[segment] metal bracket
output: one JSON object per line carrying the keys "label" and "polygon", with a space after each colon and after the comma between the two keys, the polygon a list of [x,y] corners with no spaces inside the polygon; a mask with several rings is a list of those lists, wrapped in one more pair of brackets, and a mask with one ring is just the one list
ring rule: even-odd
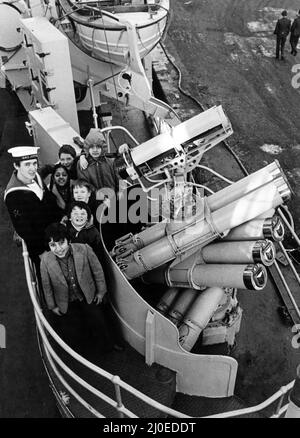
{"label": "metal bracket", "polygon": [[155,345],[155,314],[150,310],[148,310],[147,317],[146,316],[145,337],[145,360],[146,364],[150,366],[153,364],[155,357],[155,353],[154,349]]}

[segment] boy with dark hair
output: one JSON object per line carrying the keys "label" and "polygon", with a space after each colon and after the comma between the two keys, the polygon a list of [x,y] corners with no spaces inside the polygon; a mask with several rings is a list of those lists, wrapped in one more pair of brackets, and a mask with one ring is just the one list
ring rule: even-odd
{"label": "boy with dark hair", "polygon": [[47,228],[45,234],[50,251],[42,255],[41,262],[41,273],[44,296],[48,308],[54,313],[52,322],[59,335],[74,349],[82,353],[87,342],[93,338],[103,351],[110,351],[113,347],[113,342],[108,332],[106,319],[103,311],[99,305],[107,292],[107,288],[102,267],[94,252],[87,244],[71,243],[65,226],[55,222]]}
{"label": "boy with dark hair", "polygon": [[94,224],[97,228],[98,227],[96,219],[96,211],[101,201],[97,201],[96,198],[95,193],[90,184],[85,180],[81,179],[76,179],[72,184],[72,196],[75,201],[79,201],[84,202],[88,205],[91,211],[93,218]]}
{"label": "boy with dark hair", "polygon": [[69,207],[67,212],[68,220],[66,224],[71,243],[81,243],[88,244],[93,250],[99,259],[101,258],[101,240],[99,232],[93,223],[93,218],[89,207],[86,202],[78,201],[73,201]]}
{"label": "boy with dark hair", "polygon": [[60,147],[58,154],[59,160],[61,164],[65,166],[69,170],[71,179],[76,179],[77,177],[77,162],[79,157],[77,158],[75,149],[70,145],[69,144],[65,144]]}
{"label": "boy with dark hair", "polygon": [[[60,148],[58,152],[59,163],[65,166],[69,170],[71,180],[76,179],[77,177],[77,163],[80,156],[76,156],[76,152],[73,146],[67,144],[63,144]],[[53,171],[55,164],[46,164],[38,171],[43,179],[46,179]]]}
{"label": "boy with dark hair", "polygon": [[83,201],[81,202],[89,203],[91,195],[92,195],[92,188],[91,186],[86,180],[82,179],[76,179],[72,184],[73,193],[73,197],[75,201]]}

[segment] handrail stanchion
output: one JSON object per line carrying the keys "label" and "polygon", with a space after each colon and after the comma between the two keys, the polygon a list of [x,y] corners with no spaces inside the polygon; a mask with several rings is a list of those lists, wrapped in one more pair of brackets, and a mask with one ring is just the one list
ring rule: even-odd
{"label": "handrail stanchion", "polygon": [[283,406],[279,411],[277,415],[274,415],[269,418],[280,418],[286,411],[288,407],[288,404],[287,404]]}
{"label": "handrail stanchion", "polygon": [[285,418],[300,418],[300,365],[298,365],[296,373],[296,379],[293,387],[290,393],[289,398],[289,402]]}
{"label": "handrail stanchion", "polygon": [[121,392],[119,383],[120,381],[120,377],[118,376],[112,376],[114,377],[110,380],[113,382],[115,389],[116,398],[117,404],[117,409],[119,418],[124,418],[124,414],[120,409],[124,408],[122,401]]}
{"label": "handrail stanchion", "polygon": [[280,413],[283,401],[285,394],[283,393],[279,399],[277,405],[274,416],[272,417],[274,418],[278,418],[280,415]]}
{"label": "handrail stanchion", "polygon": [[278,242],[281,249],[287,260],[289,264],[299,285],[300,285],[300,278],[296,269],[295,269],[294,265],[291,260],[282,242]]}
{"label": "handrail stanchion", "polygon": [[91,78],[89,78],[87,82],[87,85],[89,89],[90,93],[90,97],[92,109],[92,113],[94,125],[95,128],[98,129],[98,115],[96,109],[94,97],[93,90],[93,79]]}
{"label": "handrail stanchion", "polygon": [[[42,322],[35,311],[37,326],[43,342],[43,346],[47,356],[49,362],[56,375],[63,384],[74,396],[80,403],[85,405],[90,411],[94,410],[96,412],[94,408],[85,401],[80,395],[76,393],[73,389],[63,378],[59,373],[53,361],[58,364],[60,368],[79,384],[89,391],[114,408],[116,403],[114,400],[88,383],[77,374],[73,371],[61,360],[59,356],[52,347],[48,339],[44,330]],[[133,418],[137,418],[137,416],[123,406],[122,407],[128,417]]]}
{"label": "handrail stanchion", "polygon": [[272,404],[277,400],[283,395],[287,394],[290,391],[294,384],[294,380],[287,385],[283,386],[274,394],[266,400],[258,405],[252,407],[240,409],[234,411],[230,411],[217,414],[209,415],[210,416],[200,417],[203,418],[229,418],[253,413],[258,412],[263,410]]}
{"label": "handrail stanchion", "polygon": [[289,230],[292,234],[296,241],[299,246],[300,246],[300,240],[295,231],[288,221],[280,208],[277,209],[279,210],[277,210],[280,216]]}

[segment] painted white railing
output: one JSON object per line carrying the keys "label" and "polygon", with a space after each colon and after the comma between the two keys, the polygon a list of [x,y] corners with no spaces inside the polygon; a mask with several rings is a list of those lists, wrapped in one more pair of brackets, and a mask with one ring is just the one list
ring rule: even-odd
{"label": "painted white railing", "polygon": [[272,416],[272,418],[277,418],[285,412],[287,408],[287,405],[281,409],[282,402],[285,395],[291,390],[293,386],[295,381],[291,381],[288,385],[282,387],[274,394],[269,398],[260,404],[253,407],[236,410],[208,416],[202,418],[230,418],[239,416],[249,414],[255,413],[263,410],[274,403],[274,402],[278,400],[278,403],[275,412]]}
{"label": "painted white railing", "polygon": [[[94,407],[89,404],[64,378],[58,368],[57,365],[69,376],[85,389],[115,409],[119,417],[138,418],[136,414],[132,412],[123,405],[121,394],[121,388],[127,391],[140,400],[164,414],[170,416],[177,418],[192,418],[192,417],[170,408],[154,400],[123,381],[117,376],[112,375],[84,358],[68,346],[57,334],[53,329],[43,314],[37,296],[38,286],[33,268],[30,260],[25,242],[22,240],[24,264],[27,284],[30,296],[34,309],[38,332],[45,352],[48,364],[57,378],[68,393],[73,397],[85,408],[96,417],[103,418],[103,415]],[[97,375],[110,381],[114,386],[115,390],[116,400],[109,397],[105,394],[88,383],[66,365],[54,350],[49,341],[46,333],[67,353],[74,359],[81,364],[92,371]],[[221,413],[204,417],[200,416],[196,418],[226,418],[233,417],[260,412],[274,403],[278,401],[275,412],[270,418],[278,418],[286,412],[287,405],[281,407],[284,397],[293,388],[294,380],[289,385],[284,386],[272,396],[260,404],[249,408],[241,409],[234,411]],[[61,404],[66,406],[61,391],[54,387],[56,398],[60,397]]]}

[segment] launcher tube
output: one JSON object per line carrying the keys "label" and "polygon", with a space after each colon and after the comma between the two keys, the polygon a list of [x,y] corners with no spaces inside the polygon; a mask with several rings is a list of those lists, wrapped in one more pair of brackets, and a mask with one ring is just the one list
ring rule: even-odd
{"label": "launcher tube", "polygon": [[206,287],[226,287],[253,290],[261,290],[265,287],[267,280],[267,272],[265,267],[260,264],[255,264],[243,265],[237,264],[233,265],[229,264],[198,264],[191,268],[182,268],[179,264],[174,267],[163,268],[147,273],[144,277],[148,282],[159,284],[167,284],[168,286],[185,288],[189,287],[200,290]]}
{"label": "launcher tube", "polygon": [[205,290],[198,295],[190,309],[187,312],[179,328],[179,338],[181,346],[186,350],[190,351],[196,342],[201,332],[207,325],[224,296],[224,289],[217,287],[212,287]]}
{"label": "launcher tube", "polygon": [[146,246],[153,242],[158,240],[162,238],[166,233],[166,221],[162,221],[158,223],[147,228],[139,233],[133,235],[129,235],[116,240],[115,245],[113,252],[116,255],[120,255],[128,252],[133,252]]}
{"label": "launcher tube", "polygon": [[205,218],[195,223],[188,226],[184,229],[167,236],[128,256],[117,258],[117,262],[128,279],[132,279],[138,277],[151,270],[176,258],[178,254],[188,250],[194,246],[214,240],[219,234],[254,218],[265,211],[278,206],[283,202],[283,198],[290,194],[288,187],[282,178],[278,178],[277,181],[271,182],[222,208],[212,213],[209,218]]}
{"label": "launcher tube", "polygon": [[259,218],[255,219],[247,222],[239,226],[232,229],[223,239],[225,241],[237,241],[265,239],[270,239],[274,241],[281,241],[284,236],[284,228],[281,219],[276,215],[267,219]]}
{"label": "launcher tube", "polygon": [[265,211],[278,206],[281,205],[287,193],[290,193],[282,178],[282,185],[277,186],[276,182],[271,182],[250,193],[218,210],[212,214],[214,225],[218,232],[221,233],[226,230],[231,229],[242,224],[243,223],[255,218]]}
{"label": "launcher tube", "polygon": [[214,194],[208,197],[208,203],[211,211],[215,211],[251,192],[280,176],[280,170],[276,162],[274,162],[269,165],[244,178],[239,180],[231,185],[228,186]]}
{"label": "launcher tube", "polygon": [[[240,180],[212,195],[206,198],[209,207],[212,213],[213,212],[238,199],[254,190],[255,190],[280,176],[280,168],[275,160],[273,163]],[[150,227],[140,233],[138,233],[130,239],[120,242],[116,241],[115,254],[118,255],[125,252],[133,252],[146,246],[162,238],[167,234],[166,227],[167,221],[163,221]],[[203,214],[199,211],[198,218]],[[197,217],[192,218],[196,221]],[[181,227],[184,227],[184,222]],[[274,214],[270,214],[271,217]]]}
{"label": "launcher tube", "polygon": [[275,248],[272,242],[267,240],[258,240],[256,241],[221,242],[210,244],[206,246],[202,249],[202,256],[205,263],[220,264],[245,264],[262,263],[267,266],[269,266],[274,262],[275,256]]}
{"label": "launcher tube", "polygon": [[235,227],[254,218],[258,215],[269,209],[282,203],[282,198],[279,192],[283,188],[280,186],[279,191],[275,183],[272,182],[254,191],[235,201],[216,211],[211,214],[211,224],[209,224],[207,220],[200,221],[173,235],[173,238],[177,248],[182,248],[187,245],[192,243],[197,238],[208,235],[212,236],[210,230],[214,229],[218,233],[222,233],[227,230]]}
{"label": "launcher tube", "polygon": [[204,286],[210,287],[214,286],[221,287],[235,287],[239,289],[257,290],[261,290],[266,286],[267,278],[267,272],[265,267],[259,264],[251,265],[232,265],[213,264],[209,265],[196,265],[193,270],[192,277],[193,283],[197,284],[199,287]]}
{"label": "launcher tube", "polygon": [[258,217],[259,219],[264,218],[271,218],[273,217],[275,213],[275,209],[271,209],[269,210],[266,212],[265,212]]}
{"label": "launcher tube", "polygon": [[199,293],[197,290],[190,288],[182,290],[176,298],[176,301],[172,304],[167,316],[174,324],[178,326],[186,313],[198,295]]}
{"label": "launcher tube", "polygon": [[176,299],[176,298],[179,293],[179,288],[168,288],[159,301],[156,307],[156,308],[160,313],[165,314],[167,313],[170,307]]}

